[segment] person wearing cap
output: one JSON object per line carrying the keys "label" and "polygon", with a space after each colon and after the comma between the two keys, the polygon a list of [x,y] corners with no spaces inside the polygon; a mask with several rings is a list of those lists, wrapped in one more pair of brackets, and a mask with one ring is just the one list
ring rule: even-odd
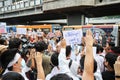
{"label": "person wearing cap", "polygon": [[3,74],[5,74],[9,72],[17,72],[23,76],[25,80],[29,80],[28,79],[25,74],[24,69],[22,69],[22,63],[21,65],[22,60],[21,55],[18,53],[16,52],[19,50],[15,49],[9,49],[5,51],[1,54],[0,59],[1,65],[4,70]]}
{"label": "person wearing cap", "polygon": [[31,70],[31,67],[27,66],[24,58],[21,52],[20,51],[22,48],[22,43],[21,39],[17,38],[12,38],[9,40],[9,44],[8,48],[11,49],[17,49],[17,53],[21,55],[22,59],[21,65],[22,63],[22,69],[24,72],[22,73],[27,74],[25,73]]}

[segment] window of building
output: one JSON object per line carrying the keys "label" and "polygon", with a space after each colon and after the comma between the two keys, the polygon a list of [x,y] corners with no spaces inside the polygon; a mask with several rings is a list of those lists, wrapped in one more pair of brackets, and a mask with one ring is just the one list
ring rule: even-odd
{"label": "window of building", "polygon": [[23,1],[21,0],[12,0],[13,4],[15,2]]}

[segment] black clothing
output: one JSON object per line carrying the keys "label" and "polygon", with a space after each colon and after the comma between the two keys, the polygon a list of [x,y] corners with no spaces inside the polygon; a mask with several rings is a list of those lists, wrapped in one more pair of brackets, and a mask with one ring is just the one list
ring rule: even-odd
{"label": "black clothing", "polygon": [[113,71],[104,71],[102,74],[102,76],[103,80],[115,80],[115,72]]}

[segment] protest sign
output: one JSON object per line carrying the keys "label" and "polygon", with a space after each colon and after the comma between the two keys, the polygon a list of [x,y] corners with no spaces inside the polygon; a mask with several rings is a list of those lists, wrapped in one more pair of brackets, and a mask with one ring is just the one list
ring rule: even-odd
{"label": "protest sign", "polygon": [[73,30],[67,31],[63,31],[63,35],[66,40],[67,44],[67,45],[76,44],[81,44],[81,39],[83,35],[82,34],[82,29],[78,29],[80,30]]}
{"label": "protest sign", "polygon": [[0,33],[6,33],[7,32],[6,29],[6,23],[0,23]]}
{"label": "protest sign", "polygon": [[25,34],[26,35],[27,30],[25,29],[27,28],[17,28],[17,34]]}

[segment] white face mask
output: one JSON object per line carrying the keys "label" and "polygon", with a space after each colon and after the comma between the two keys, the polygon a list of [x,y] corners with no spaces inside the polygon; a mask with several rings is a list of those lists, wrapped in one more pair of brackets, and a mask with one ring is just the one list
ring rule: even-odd
{"label": "white face mask", "polygon": [[22,59],[21,63],[21,67],[24,68],[26,67],[26,64],[24,59]]}
{"label": "white face mask", "polygon": [[81,75],[77,75],[78,78],[82,78],[82,76]]}

